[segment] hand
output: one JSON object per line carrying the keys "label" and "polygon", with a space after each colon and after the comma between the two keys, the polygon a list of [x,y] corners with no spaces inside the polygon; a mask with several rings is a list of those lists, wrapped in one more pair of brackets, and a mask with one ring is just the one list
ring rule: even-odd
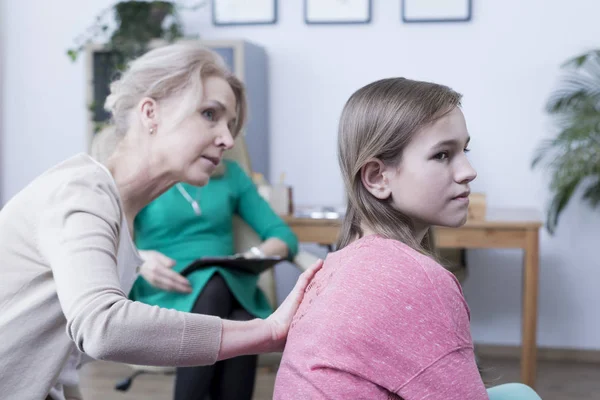
{"label": "hand", "polygon": [[172,291],[184,293],[190,293],[192,290],[189,280],[171,269],[175,264],[174,260],[157,251],[149,250],[139,252],[144,262],[140,269],[141,275],[154,287],[168,291]]}
{"label": "hand", "polygon": [[265,320],[270,326],[271,333],[275,348],[270,351],[282,351],[284,347],[288,332],[293,318],[303,298],[307,287],[312,280],[317,271],[321,269],[324,261],[319,260],[307,270],[301,274],[296,284],[291,292],[273,314]]}
{"label": "hand", "polygon": [[239,321],[223,320],[221,344],[217,360],[218,361],[243,355],[256,354],[283,351],[289,329],[293,318],[304,296],[307,287],[318,270],[322,267],[323,261],[319,260],[300,276],[294,288],[277,310],[265,320],[257,318],[250,321]]}
{"label": "hand", "polygon": [[246,259],[256,259],[260,257],[251,252],[248,251],[240,254],[239,255]]}
{"label": "hand", "polygon": [[252,247],[252,248],[243,253],[242,256],[247,259],[257,259],[264,258],[265,254],[257,247]]}

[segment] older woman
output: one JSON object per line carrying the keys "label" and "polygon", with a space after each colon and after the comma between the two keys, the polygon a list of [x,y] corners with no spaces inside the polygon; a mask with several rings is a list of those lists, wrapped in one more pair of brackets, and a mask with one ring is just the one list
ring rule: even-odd
{"label": "older woman", "polygon": [[3,364],[0,392],[4,398],[65,398],[58,376],[75,348],[97,359],[149,365],[191,366],[204,365],[235,356],[282,350],[291,319],[319,263],[302,275],[294,290],[275,313],[265,320],[230,321],[211,316],[169,310],[128,300],[124,288],[131,285],[142,262],[131,239],[134,218],[143,207],[179,181],[199,186],[206,184],[226,149],[231,147],[245,120],[246,106],[243,85],[228,72],[221,59],[213,52],[195,45],[176,44],[153,50],[132,63],[122,78],[113,84],[106,106],[112,113],[116,131],[123,139],[105,167],[84,154],[68,159],[42,174],[8,202],[0,213],[0,273],[2,278],[0,297],[0,358]]}

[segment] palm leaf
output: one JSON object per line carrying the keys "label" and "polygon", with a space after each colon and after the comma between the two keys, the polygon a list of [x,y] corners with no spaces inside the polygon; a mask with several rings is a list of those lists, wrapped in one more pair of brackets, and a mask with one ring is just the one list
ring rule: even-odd
{"label": "palm leaf", "polygon": [[585,189],[582,197],[593,207],[600,206],[600,50],[595,50],[569,60],[563,66],[565,72],[558,87],[549,97],[545,110],[552,115],[558,129],[557,135],[552,139],[542,141],[534,153],[532,168],[542,165],[551,173],[550,189],[552,197],[547,212],[547,228],[550,233],[554,233],[561,214],[580,185],[584,185]]}
{"label": "palm leaf", "polygon": [[596,177],[594,182],[590,183],[583,195],[583,198],[587,200],[591,206],[595,208],[600,204],[600,177]]}
{"label": "palm leaf", "polygon": [[577,68],[584,64],[586,61],[593,57],[598,58],[600,57],[600,50],[593,50],[568,60],[564,63],[563,63],[561,67],[564,68],[574,67]]}
{"label": "palm leaf", "polygon": [[571,182],[567,185],[561,188],[561,190],[556,193],[552,200],[547,212],[547,222],[546,226],[549,233],[553,235],[559,222],[560,215],[568,203],[572,196],[575,190],[579,183],[579,179]]}

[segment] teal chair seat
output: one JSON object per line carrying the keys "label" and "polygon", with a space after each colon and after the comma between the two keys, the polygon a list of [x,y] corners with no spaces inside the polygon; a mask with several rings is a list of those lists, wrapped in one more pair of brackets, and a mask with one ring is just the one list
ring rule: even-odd
{"label": "teal chair seat", "polygon": [[501,385],[488,389],[489,400],[541,400],[541,399],[534,390],[527,386],[523,384],[517,383],[510,383]]}

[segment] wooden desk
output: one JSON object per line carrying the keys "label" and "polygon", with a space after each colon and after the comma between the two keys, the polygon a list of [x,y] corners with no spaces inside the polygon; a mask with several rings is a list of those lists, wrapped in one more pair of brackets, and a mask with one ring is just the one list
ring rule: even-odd
{"label": "wooden desk", "polygon": [[[462,228],[451,228],[435,227],[434,232],[436,245],[441,248],[459,248],[470,249],[493,248],[515,248],[522,249],[524,253],[523,264],[524,272],[522,322],[521,381],[533,388],[535,383],[537,362],[537,346],[536,341],[539,268],[539,230],[542,224],[538,213],[532,210],[489,210],[485,221],[468,221]],[[312,242],[329,245],[336,242],[340,224],[340,220],[314,219],[307,219],[291,217],[284,217],[301,242]]]}

